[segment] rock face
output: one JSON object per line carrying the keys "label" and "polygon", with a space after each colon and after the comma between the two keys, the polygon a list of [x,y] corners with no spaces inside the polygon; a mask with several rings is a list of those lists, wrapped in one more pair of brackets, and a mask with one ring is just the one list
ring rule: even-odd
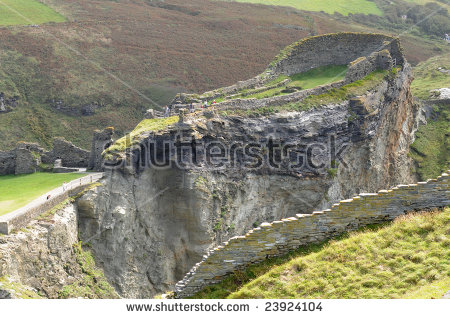
{"label": "rock face", "polygon": [[[207,117],[189,118],[162,132],[142,134],[141,144],[150,146],[129,152],[127,165],[107,171],[107,179],[102,186],[84,196],[79,203],[80,229],[82,239],[89,238],[96,257],[104,269],[107,277],[121,295],[130,298],[150,297],[174,288],[174,284],[198,261],[207,250],[235,235],[241,235],[261,222],[274,220],[327,208],[330,204],[362,192],[372,192],[398,184],[412,182],[409,170],[408,148],[413,139],[418,109],[412,102],[409,86],[412,79],[410,67],[406,64],[395,75],[380,82],[376,88],[357,98],[337,104],[328,105],[307,111],[281,113],[260,117],[222,116],[211,114]],[[163,141],[173,146],[182,143],[188,149],[193,145],[219,144],[229,146],[240,142],[245,145],[261,143],[262,147],[254,151],[264,159],[262,165],[252,167],[242,150],[234,153],[233,165],[222,165],[223,157],[214,163],[199,151],[193,164],[179,161],[187,156],[176,151],[167,155],[172,167],[163,169],[148,166],[152,151],[157,156],[152,160],[161,160],[165,152]],[[270,143],[299,146],[298,153],[306,155],[303,165],[284,161],[280,151],[273,154],[278,167],[271,166],[269,156],[271,149]],[[334,164],[329,152],[336,154]]]}
{"label": "rock face", "polygon": [[118,298],[117,294],[104,278],[102,271],[97,267],[87,251],[79,244],[76,204],[70,203],[53,213],[47,212],[32,222],[25,228],[15,233],[0,237],[0,298],[74,298],[78,297],[87,298]]}
{"label": "rock face", "polygon": [[47,297],[52,298],[57,298],[57,292],[65,286],[72,283],[81,276],[81,271],[79,268],[72,250],[72,245],[77,243],[77,223],[76,212],[73,205],[69,205],[55,215],[52,222],[34,222],[28,227],[27,231],[0,237],[0,277],[7,277],[14,282],[27,286],[32,287]]}

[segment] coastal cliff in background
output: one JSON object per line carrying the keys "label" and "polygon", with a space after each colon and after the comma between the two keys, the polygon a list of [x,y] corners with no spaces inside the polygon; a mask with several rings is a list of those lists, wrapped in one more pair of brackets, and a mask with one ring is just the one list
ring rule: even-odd
{"label": "coastal cliff in background", "polygon": [[[277,220],[300,213],[306,214],[329,207],[331,203],[364,192],[373,192],[401,183],[414,182],[411,172],[411,160],[407,155],[417,127],[420,109],[413,102],[409,87],[412,80],[411,69],[403,56],[397,39],[381,35],[347,33],[314,37],[288,47],[264,74],[234,86],[198,95],[183,95],[176,98],[173,106],[180,110],[181,117],[144,120],[130,135],[117,141],[103,154],[109,166],[104,182],[77,201],[81,239],[90,243],[97,262],[105,270],[105,275],[121,296],[129,298],[150,297],[172,289],[175,285],[208,250],[233,236],[241,235],[263,222]],[[257,99],[242,98],[244,90],[268,90],[275,79],[313,68],[329,64],[339,57],[339,64],[348,64],[346,79],[309,90],[295,89],[279,96]],[[183,109],[191,103],[200,103],[213,99],[223,99],[213,109],[185,115]],[[212,159],[203,152],[188,151],[204,145],[216,145],[219,155]],[[167,163],[164,168],[155,168],[154,161]],[[305,55],[313,47],[314,53]]]}

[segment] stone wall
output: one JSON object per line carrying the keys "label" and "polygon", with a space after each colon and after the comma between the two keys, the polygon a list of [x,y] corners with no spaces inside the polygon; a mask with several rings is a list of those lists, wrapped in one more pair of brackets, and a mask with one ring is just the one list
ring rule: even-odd
{"label": "stone wall", "polygon": [[[51,167],[54,163],[56,159],[62,159],[62,166],[74,168],[87,168],[90,160],[90,152],[76,146],[62,138],[56,137],[53,141],[53,149],[50,151],[45,151],[38,143],[19,142],[16,148],[6,152],[0,151],[0,176],[4,175],[17,174],[15,175],[33,173],[40,169],[39,167],[41,163],[49,165]],[[98,142],[98,135],[94,135],[94,143]],[[97,152],[92,155],[97,158],[102,154]],[[110,134],[108,139],[111,140]]]}
{"label": "stone wall", "polygon": [[103,171],[103,161],[102,152],[107,148],[113,143],[112,136],[114,132],[114,128],[110,127],[103,130],[98,130],[94,131],[94,136],[92,142],[91,150],[89,160],[89,164],[88,169],[96,171]]}
{"label": "stone wall", "polygon": [[307,71],[314,68],[329,65],[350,65],[344,81],[338,81],[336,85],[319,87],[319,90],[305,90],[282,96],[259,100],[253,99],[235,99],[219,103],[222,106],[238,106],[242,108],[254,108],[269,105],[275,105],[285,100],[290,101],[303,98],[309,95],[323,94],[322,88],[328,90],[360,79],[377,69],[389,69],[396,65],[404,66],[405,62],[399,40],[400,39],[381,34],[357,33],[347,32],[308,37],[285,48],[263,73],[244,81],[240,81],[233,85],[207,92],[200,95],[182,93],[177,95],[171,104],[174,108],[185,108],[188,103],[199,103],[205,100],[213,100],[220,97],[231,96],[245,89],[263,89],[266,84],[280,75],[291,75]]}
{"label": "stone wall", "polygon": [[89,151],[80,148],[74,145],[70,142],[61,137],[57,137],[53,139],[53,150],[42,155],[42,159],[43,163],[49,164],[53,164],[56,159],[61,159],[63,167],[76,167],[81,168],[88,167],[90,154]]}
{"label": "stone wall", "polygon": [[449,171],[436,179],[409,185],[400,185],[390,190],[381,190],[377,193],[371,193],[361,194],[351,199],[343,200],[326,210],[312,213],[308,215],[302,214],[270,223],[263,223],[257,228],[251,230],[243,236],[236,236],[209,252],[200,263],[196,264],[186,276],[176,285],[175,294],[176,298],[182,298],[189,297],[209,285],[220,282],[226,276],[253,263],[258,263],[269,257],[282,255],[303,245],[320,242],[344,232],[354,230],[360,227],[393,219],[410,211],[436,207],[442,207],[450,205]]}
{"label": "stone wall", "polygon": [[4,152],[0,151],[0,176],[3,175],[7,175],[14,174],[15,172],[15,153],[14,151]]}
{"label": "stone wall", "polygon": [[311,37],[302,40],[287,47],[282,52],[272,64],[269,69],[276,74],[283,74],[290,75],[311,70],[309,69],[327,65],[346,65],[360,57],[367,57],[374,52],[387,50],[395,60],[397,65],[403,65],[404,60],[398,39],[382,34],[352,33],[343,33],[329,34]]}
{"label": "stone wall", "polygon": [[216,108],[222,110],[239,108],[240,109],[255,109],[268,106],[275,106],[282,105],[293,102],[298,102],[309,96],[315,95],[319,95],[325,93],[333,88],[338,88],[344,85],[346,81],[338,81],[333,83],[324,85],[309,89],[303,90],[289,94],[283,95],[260,99],[253,98],[245,99],[235,98],[237,99],[232,99],[222,102],[216,104]]}

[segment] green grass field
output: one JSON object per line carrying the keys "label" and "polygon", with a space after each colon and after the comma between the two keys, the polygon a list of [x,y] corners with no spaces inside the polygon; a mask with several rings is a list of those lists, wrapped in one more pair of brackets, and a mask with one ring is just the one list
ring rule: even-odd
{"label": "green grass field", "polygon": [[306,246],[289,255],[268,260],[237,272],[219,284],[208,287],[193,298],[358,298],[439,298],[450,289],[450,240],[448,236],[450,232],[450,207],[438,213],[417,213],[400,217],[393,222],[371,227],[350,233],[326,243]]}
{"label": "green grass field", "polygon": [[417,170],[420,180],[425,180],[429,178],[434,178],[444,171],[450,168],[450,105],[443,105],[439,106],[435,105],[433,109],[435,114],[428,120],[426,125],[420,126],[416,134],[416,138],[410,149],[410,155],[416,162]]}
{"label": "green grass field", "polygon": [[382,11],[377,7],[375,3],[367,0],[296,0],[280,0],[276,1],[266,0],[235,0],[233,1],[279,6],[289,6],[297,9],[309,11],[323,11],[330,14],[337,12],[347,16],[350,13],[356,13],[382,15]]}
{"label": "green grass field", "polygon": [[[244,96],[241,98],[258,98],[258,99],[270,97],[277,95],[283,94],[282,91],[289,88],[295,88],[303,90],[308,89],[338,81],[344,79],[347,68],[345,65],[329,65],[312,69],[308,71],[288,76],[281,76],[271,82],[268,83],[268,87],[289,78],[290,82],[285,86],[274,88],[261,92]],[[235,96],[240,97],[242,96]]]}
{"label": "green grass field", "polygon": [[67,20],[61,15],[45,5],[35,0],[0,0],[0,25],[6,26],[11,25],[23,25],[40,24],[50,22],[63,22]]}
{"label": "green grass field", "polygon": [[63,183],[85,176],[87,174],[71,173],[60,174],[46,173],[36,173],[32,174],[15,176],[15,175],[0,176],[0,216],[24,206],[36,198],[55,188],[62,186]]}

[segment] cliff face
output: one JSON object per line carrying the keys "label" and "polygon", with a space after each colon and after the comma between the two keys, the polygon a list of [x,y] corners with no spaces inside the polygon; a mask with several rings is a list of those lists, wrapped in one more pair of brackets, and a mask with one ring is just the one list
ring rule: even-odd
{"label": "cliff face", "polygon": [[77,241],[77,223],[76,212],[73,206],[69,206],[59,212],[52,218],[52,222],[35,222],[24,230],[14,234],[0,237],[0,277],[6,277],[11,281],[27,287],[32,287],[36,293],[38,291],[44,296],[51,298],[58,297],[57,292],[67,285],[73,283],[81,274],[81,270],[76,268],[77,263],[73,254],[72,247]]}
{"label": "cliff face", "polygon": [[58,210],[53,215],[49,213],[34,221],[27,227],[13,234],[0,236],[0,298],[74,298],[78,297],[91,298],[118,298],[117,294],[103,277],[100,270],[96,268],[91,256],[82,249],[78,242],[78,229],[76,205],[68,204],[63,208]]}
{"label": "cliff face", "polygon": [[[412,182],[408,149],[416,129],[417,107],[413,104],[409,86],[412,79],[410,67],[406,62],[402,69],[386,77],[374,88],[357,98],[304,111],[291,111],[253,117],[218,113],[186,118],[185,122],[156,133],[142,134],[141,145],[149,145],[150,152],[136,149],[129,154],[129,165],[108,170],[103,185],[91,191],[79,200],[78,208],[82,241],[90,243],[97,260],[103,268],[108,279],[122,296],[130,298],[149,297],[173,289],[175,284],[195,263],[199,262],[206,251],[233,236],[242,234],[260,223],[327,208],[332,203],[362,192],[373,192],[396,184]],[[187,154],[178,151],[168,152],[168,161],[172,165],[163,169],[149,165],[151,153],[161,160],[166,149],[161,145],[164,141],[173,146],[185,145]],[[193,145],[210,145],[216,143],[220,154],[223,144],[228,155],[211,158],[203,151],[188,153]],[[186,158],[195,159],[187,164]],[[245,146],[232,148],[236,144]]]}

